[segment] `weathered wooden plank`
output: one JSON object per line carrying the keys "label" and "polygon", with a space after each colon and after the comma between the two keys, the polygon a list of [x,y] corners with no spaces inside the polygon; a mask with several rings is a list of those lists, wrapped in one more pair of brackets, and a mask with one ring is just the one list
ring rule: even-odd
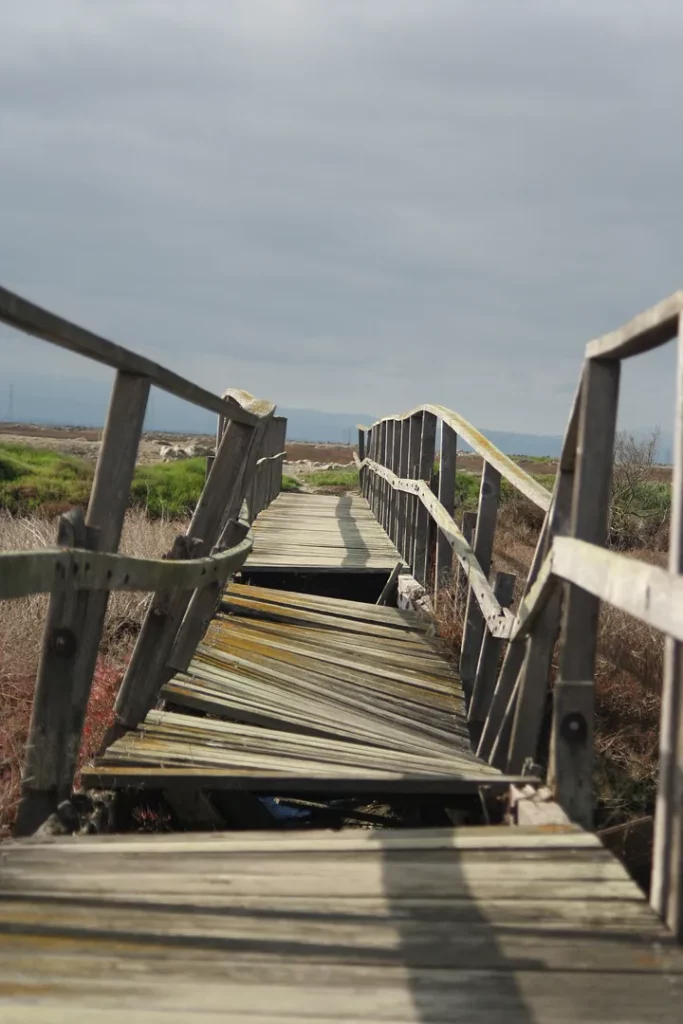
{"label": "weathered wooden plank", "polygon": [[[400,472],[401,458],[402,423],[399,421],[393,421],[391,462],[390,467],[397,476]],[[399,517],[398,502],[399,494],[392,490],[390,495],[391,507],[391,513],[389,534],[393,545],[398,545],[398,521]]]}
{"label": "weathered wooden plank", "polygon": [[[506,767],[519,687],[519,677],[526,651],[525,635],[528,627],[546,603],[553,588],[551,566],[547,561],[549,546],[554,537],[568,531],[578,435],[578,417],[582,383],[579,383],[570,414],[554,488],[552,505],[546,516],[536,547],[510,642],[507,649],[478,748],[478,754],[500,768]],[[546,621],[542,643],[548,644],[551,632]]]}
{"label": "weathered wooden plank", "polygon": [[[36,689],[48,691],[58,685],[59,691],[49,701],[52,705],[61,704],[61,729],[50,729],[34,749],[31,775],[25,774],[22,801],[25,806],[18,818],[16,828],[25,832],[35,821],[35,812],[52,802],[53,808],[70,794],[109,595],[106,589],[76,596],[70,604],[70,622],[65,617],[65,606],[61,598],[56,598],[61,608],[55,613],[59,619],[59,634],[65,646],[55,646],[52,638],[46,639]],[[120,539],[150,388],[149,379],[119,372],[114,382],[86,517],[86,538],[84,545],[104,551],[116,551]],[[52,777],[48,797],[45,788],[48,775]],[[68,660],[69,673],[61,675]]]}
{"label": "weathered wooden plank", "polygon": [[[161,591],[155,597],[148,611],[122,684],[115,707],[117,722],[121,727],[135,727],[152,705],[161,686],[173,672],[166,667],[179,628],[192,596],[192,591]],[[254,428],[231,421],[224,432],[212,473],[204,488],[187,532],[188,542],[197,542],[195,554],[199,556],[209,552],[216,542],[223,518],[239,488],[242,471],[254,439]],[[272,414],[272,407],[268,408],[266,422]]]}
{"label": "weathered wooden plank", "polygon": [[398,561],[395,565],[390,574],[377,600],[377,605],[387,605],[396,592],[398,585],[398,577],[403,567],[402,562]]}
{"label": "weathered wooden plank", "polygon": [[[482,727],[488,713],[495,686],[500,658],[504,643],[502,639],[495,637],[486,629],[483,640],[468,712],[468,720],[473,726]],[[502,608],[509,607],[513,599],[516,576],[510,573],[498,572],[495,579],[493,591]]]}
{"label": "weathered wooden plank", "polygon": [[[457,444],[457,433],[446,423],[442,422],[438,486],[438,500],[448,514],[453,517],[455,505],[455,491]],[[435,605],[438,609],[440,599],[444,593],[450,594],[452,586],[453,552],[447,537],[439,529],[437,539],[434,590]]]}
{"label": "weathered wooden plank", "polygon": [[188,563],[183,563],[160,559],[147,559],[89,550],[42,549],[34,551],[0,554],[0,599],[12,599],[40,593],[48,593],[58,586],[65,572],[69,571],[74,584],[82,591],[151,591],[161,587],[176,587],[187,589],[200,585],[207,580],[217,580],[222,585],[227,574],[242,566],[251,549],[251,539],[238,550],[234,548]]}
{"label": "weathered wooden plank", "polygon": [[[474,555],[484,577],[488,580],[490,567],[500,494],[501,476],[499,471],[489,463],[484,463],[481,480],[474,548]],[[474,683],[486,623],[477,592],[470,580],[470,588],[468,594],[460,661],[460,675],[466,693],[470,693]]]}
{"label": "weathered wooden plank", "polygon": [[550,506],[551,494],[530,475],[523,470],[508,456],[495,447],[485,436],[460,415],[441,405],[423,404],[393,419],[403,420],[418,416],[423,412],[431,413],[446,424],[460,436],[480,455],[517,489],[546,513]]}
{"label": "weathered wooden plank", "polygon": [[[571,536],[598,545],[606,543],[620,375],[620,363],[591,360],[585,364],[581,394],[578,451],[571,522]],[[595,662],[599,600],[572,584],[567,584],[562,631],[559,678],[560,682],[582,682],[593,677]],[[592,786],[585,783],[592,778],[592,748],[584,750],[586,762],[578,778],[558,777],[550,765],[550,778],[557,800],[574,821],[590,826],[593,812]],[[590,734],[593,724],[589,722],[587,728]]]}
{"label": "weathered wooden plank", "polygon": [[[427,588],[430,568],[429,563],[430,552],[429,547],[429,512],[424,503],[420,501],[418,505],[415,522],[415,539],[413,563],[413,574],[422,585]],[[433,470],[435,452],[437,417],[433,414],[425,411],[422,415],[420,435],[420,449],[418,474],[420,479],[429,487]]]}
{"label": "weathered wooden plank", "polygon": [[[469,587],[469,565],[465,565],[457,558],[457,570],[454,591],[454,610],[457,621],[464,623],[465,612]],[[476,511],[464,511],[462,515],[462,536],[466,543],[473,548],[477,517]]]}
{"label": "weathered wooden plank", "polygon": [[482,612],[490,631],[496,636],[509,637],[515,618],[506,610],[501,608],[494,596],[490,585],[472,549],[455,523],[447,514],[425,481],[399,480],[387,470],[375,465],[375,473],[391,481],[397,489],[416,494],[451,544],[456,556],[467,571],[469,585]]}
{"label": "weathered wooden plank", "polygon": [[[651,903],[679,941],[683,941],[683,647],[680,635],[666,637],[659,747],[659,781],[655,819]],[[674,432],[674,460],[669,551],[669,571],[679,581],[683,572],[683,321],[679,315]]]}
{"label": "weathered wooden plank", "polygon": [[651,308],[639,314],[622,327],[590,342],[586,349],[586,359],[621,359],[644,353],[675,338],[678,332],[679,317],[683,309],[683,291],[677,291]]}
{"label": "weathered wooden plank", "polygon": [[357,618],[386,625],[391,624],[400,629],[424,633],[429,628],[423,616],[411,611],[394,608],[379,608],[375,605],[361,602],[262,587],[254,587],[232,582],[230,586],[230,592],[242,597],[251,597],[262,602],[289,605],[293,607],[306,608],[318,612],[327,612],[339,618]]}
{"label": "weathered wooden plank", "polygon": [[[87,595],[72,585],[68,555],[52,594],[47,615],[26,747],[22,779],[21,799],[14,831],[17,836],[31,835],[55,809],[64,795],[60,792],[64,769],[65,749],[71,738],[72,730],[68,706],[62,699],[63,692],[69,688],[78,644],[72,626],[81,618]],[[81,510],[77,509],[60,518],[57,541],[65,547],[85,546],[88,541],[87,531]]]}

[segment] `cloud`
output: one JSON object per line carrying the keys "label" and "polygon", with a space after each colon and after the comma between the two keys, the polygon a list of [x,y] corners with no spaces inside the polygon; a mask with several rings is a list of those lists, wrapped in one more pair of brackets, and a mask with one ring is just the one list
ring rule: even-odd
{"label": "cloud", "polygon": [[[431,398],[457,409],[481,425],[555,433],[564,426],[586,342],[682,285],[683,267],[677,217],[683,155],[682,64],[683,9],[669,3],[606,2],[348,0],[143,2],[35,2],[15,9],[0,41],[0,278],[6,286],[218,389],[235,383],[286,404],[337,410],[396,410]],[[638,366],[638,387],[626,386],[627,417],[639,424],[658,421],[669,363],[655,360]],[[16,372],[30,368],[36,347],[1,333]],[[45,355],[52,373],[74,374],[71,356]]]}

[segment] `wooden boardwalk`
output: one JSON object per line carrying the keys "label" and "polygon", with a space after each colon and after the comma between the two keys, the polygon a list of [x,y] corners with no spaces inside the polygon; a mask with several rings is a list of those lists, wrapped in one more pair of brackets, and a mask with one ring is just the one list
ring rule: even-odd
{"label": "wooden boardwalk", "polygon": [[[588,343],[552,494],[455,411],[428,403],[359,429],[360,496],[279,495],[287,424],[271,403],[236,390],[214,395],[149,360],[0,288],[0,321],[116,370],[88,511],[74,510],[59,518],[55,549],[1,553],[0,598],[49,594],[14,839],[0,846],[0,1021],[8,1024],[76,1021],[186,1024],[188,1020],[385,1022],[545,1024],[672,1024],[681,1020],[683,974],[683,743],[680,676],[683,635],[683,394],[677,395],[669,570],[606,549],[621,361],[683,336],[683,292],[676,293],[615,331]],[[604,602],[665,635],[660,752],[650,905],[623,868],[593,834],[596,623]],[[129,558],[119,547],[151,385],[218,415],[216,454],[189,526],[163,559]],[[464,628],[457,666],[424,619],[395,609],[227,582],[246,564],[246,579],[337,573],[360,594],[361,574],[387,574],[403,564],[436,603],[454,600]],[[73,789],[110,591],[152,592],[102,754],[80,776],[88,787],[117,791],[92,802]],[[514,577],[491,570],[503,481],[538,508],[544,522],[521,597],[511,611]],[[506,822],[455,829],[357,828],[321,833],[297,819],[288,831],[269,796],[315,808],[330,822],[344,796],[342,821],[387,822],[364,806],[380,795],[392,804],[442,820]],[[92,836],[112,803],[124,833],[139,794],[170,809],[176,834]],[[477,515],[458,508],[456,461],[463,440],[483,459]],[[559,671],[552,671],[560,622]],[[676,377],[683,382],[683,345]],[[474,752],[467,726],[480,738]]]}
{"label": "wooden boardwalk", "polygon": [[426,792],[453,794],[476,791],[482,784],[505,788],[510,779],[476,757],[470,746],[463,694],[454,663],[425,620],[411,612],[348,601],[232,584],[190,667],[167,683],[161,695],[175,710],[151,710],[138,729],[121,737],[82,775],[85,785],[108,788],[133,785],[164,789],[189,780],[206,789],[245,789],[273,794],[310,792],[387,794]]}
{"label": "wooden boardwalk", "polygon": [[453,830],[187,834],[56,839],[48,844],[28,840],[4,845],[0,878],[0,1018],[4,1024],[57,1024],[67,1020],[168,1024],[220,1020],[258,1024],[310,1021],[412,1022],[416,1024],[676,1024],[683,999],[683,954],[622,868],[593,836],[573,827],[550,834],[547,829],[471,828]]}
{"label": "wooden boardwalk", "polygon": [[402,557],[375,518],[365,498],[358,495],[331,496],[311,494],[281,493],[254,523],[254,549],[245,566],[249,571],[342,572],[348,573],[389,572]]}

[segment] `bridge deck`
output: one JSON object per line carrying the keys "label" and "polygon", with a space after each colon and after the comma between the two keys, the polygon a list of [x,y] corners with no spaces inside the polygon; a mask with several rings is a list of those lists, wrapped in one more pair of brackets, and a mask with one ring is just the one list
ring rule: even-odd
{"label": "bridge deck", "polygon": [[247,563],[248,571],[311,571],[319,572],[340,571],[353,573],[390,571],[402,557],[375,518],[366,500],[358,495],[331,496],[312,494],[281,493],[258,517],[253,527],[255,539],[254,549]]}
{"label": "bridge deck", "polygon": [[187,673],[178,674],[161,693],[178,711],[151,711],[139,729],[118,739],[82,778],[87,785],[115,786],[142,785],[160,787],[190,779],[199,785],[217,789],[248,789],[267,793],[318,792],[468,792],[485,783],[503,788],[508,780],[472,753],[467,730],[463,696],[455,665],[423,620],[408,611],[232,583]]}
{"label": "bridge deck", "polygon": [[0,880],[0,1016],[8,1024],[56,1024],[65,1020],[173,1024],[212,1019],[267,1024],[282,1021],[442,1022],[528,1024],[675,1024],[683,997],[683,951],[672,942],[625,871],[593,836],[571,828],[560,831],[492,827],[451,830],[191,834],[74,838],[4,844]]}

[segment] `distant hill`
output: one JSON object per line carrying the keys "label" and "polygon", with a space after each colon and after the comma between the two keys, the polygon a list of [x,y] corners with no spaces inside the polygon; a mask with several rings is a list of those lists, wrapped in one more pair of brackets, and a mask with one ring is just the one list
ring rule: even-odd
{"label": "distant hill", "polygon": [[[83,380],[79,382],[37,375],[13,375],[12,380],[4,383],[0,397],[0,420],[17,422],[98,427],[104,423],[110,388],[106,381]],[[356,443],[358,423],[369,425],[377,418],[373,413],[336,413],[310,409],[291,409],[284,407],[277,411],[288,419],[288,436],[289,440],[340,443]],[[215,433],[216,416],[153,388],[145,424],[145,430],[177,432],[183,434]],[[486,429],[485,424],[478,428],[506,454],[557,457],[561,452],[562,438],[558,435],[545,435]],[[662,434],[658,454],[659,462],[671,463],[671,434]],[[472,450],[462,441],[459,446],[463,450]]]}

